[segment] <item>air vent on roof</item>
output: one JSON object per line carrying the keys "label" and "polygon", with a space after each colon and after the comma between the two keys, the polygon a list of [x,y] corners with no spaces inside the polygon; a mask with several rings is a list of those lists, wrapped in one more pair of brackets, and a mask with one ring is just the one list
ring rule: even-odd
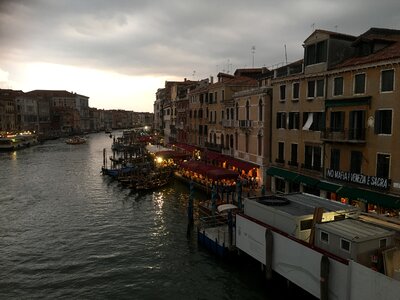
{"label": "air vent on roof", "polygon": [[290,202],[291,201],[286,198],[278,196],[263,196],[257,198],[257,202],[258,202],[264,205],[273,206],[279,206],[288,205]]}

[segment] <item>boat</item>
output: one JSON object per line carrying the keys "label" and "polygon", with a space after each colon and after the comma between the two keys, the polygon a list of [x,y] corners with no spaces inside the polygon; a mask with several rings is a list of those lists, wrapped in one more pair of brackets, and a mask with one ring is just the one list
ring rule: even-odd
{"label": "boat", "polygon": [[67,144],[74,145],[84,144],[86,143],[86,139],[82,137],[78,136],[73,136],[75,137],[70,138],[65,141]]}
{"label": "boat", "polygon": [[16,134],[9,134],[1,136],[0,137],[0,151],[13,151],[26,148],[31,146],[36,145],[39,143],[36,135],[31,133],[20,133]]}
{"label": "boat", "polygon": [[[399,247],[400,221],[397,226],[380,223],[367,222],[358,208],[305,193],[293,193],[293,194],[250,197],[244,198],[244,209],[236,214],[228,233],[229,226],[223,225],[198,228],[198,240],[225,255],[231,249],[251,257],[260,263],[267,279],[271,279],[275,272],[319,299],[348,299],[352,300],[371,299],[397,299],[400,292],[400,251]],[[226,236],[230,237],[227,241]]]}

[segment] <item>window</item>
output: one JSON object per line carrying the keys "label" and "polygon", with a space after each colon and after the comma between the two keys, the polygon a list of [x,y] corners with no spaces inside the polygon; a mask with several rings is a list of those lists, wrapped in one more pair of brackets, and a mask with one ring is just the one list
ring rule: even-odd
{"label": "window", "polygon": [[331,153],[330,168],[333,170],[340,170],[340,150],[338,149],[331,149]]}
{"label": "window", "polygon": [[321,155],[321,146],[305,145],[305,158],[303,167],[307,169],[319,171],[321,170],[321,162],[322,164]]}
{"label": "window", "polygon": [[351,151],[351,155],[350,170],[353,173],[361,174],[362,157],[362,152],[358,151]]}
{"label": "window", "polygon": [[306,57],[305,62],[306,60],[306,65],[310,65],[323,62],[326,62],[327,58],[327,41],[322,41],[315,44],[310,45],[306,47]]}
{"label": "window", "polygon": [[324,130],[325,126],[325,113],[323,112],[304,112],[303,115],[303,125],[302,129],[305,130],[316,131],[320,131]]}
{"label": "window", "polygon": [[214,102],[217,103],[218,99],[218,94],[216,91],[214,94]]}
{"label": "window", "polygon": [[356,74],[354,78],[354,94],[364,94],[365,92],[365,80],[366,76],[363,72],[363,74]]}
{"label": "window", "polygon": [[375,127],[374,125],[375,134],[391,134],[392,132],[392,110],[377,110],[375,113]]}
{"label": "window", "polygon": [[386,154],[378,153],[377,156],[376,175],[378,177],[385,178],[389,178],[390,164],[390,154]]}
{"label": "window", "polygon": [[329,234],[327,232],[321,231],[320,234],[320,241],[325,243],[328,244],[329,244]]}
{"label": "window", "polygon": [[316,60],[315,58],[316,50],[316,46],[317,45],[313,44],[306,47],[306,65],[310,65],[315,64]]}
{"label": "window", "polygon": [[381,90],[382,92],[386,92],[393,91],[394,87],[394,70],[392,69],[390,70],[385,70],[381,72]]}
{"label": "window", "polygon": [[294,84],[293,82],[292,91],[292,98],[293,100],[297,100],[299,97],[299,86],[300,88],[299,82],[295,82]]}
{"label": "window", "polygon": [[354,140],[361,140],[365,139],[365,119],[366,111],[362,110],[359,110],[355,111],[350,111],[349,118],[349,139]]}
{"label": "window", "polygon": [[313,80],[309,81],[307,83],[308,86],[307,87],[307,98],[314,98],[315,96],[315,81]]}
{"label": "window", "polygon": [[278,112],[277,114],[276,127],[277,129],[282,128],[286,128],[286,112]]}
{"label": "window", "polygon": [[258,148],[257,152],[258,156],[261,156],[262,154],[262,148],[263,138],[261,134],[258,134],[257,139],[258,145],[257,150]]}
{"label": "window", "polygon": [[245,152],[247,152],[248,154],[249,150],[249,135],[246,131],[245,138]]}
{"label": "window", "polygon": [[258,119],[259,121],[263,121],[263,106],[262,99],[259,99],[258,110]]}
{"label": "window", "polygon": [[327,41],[323,41],[316,44],[316,63],[325,62],[326,62],[327,56]]}
{"label": "window", "polygon": [[333,111],[335,112],[331,112],[330,125],[332,133],[333,132],[342,132],[344,129],[344,119],[345,113],[342,111]]}
{"label": "window", "polygon": [[212,104],[213,102],[213,93],[209,93],[209,103]]}
{"label": "window", "polygon": [[312,228],[313,219],[307,219],[309,220],[304,220],[300,221],[300,231],[308,230]]}
{"label": "window", "polygon": [[385,248],[387,245],[387,240],[385,237],[384,239],[380,239],[379,242],[379,248]]}
{"label": "window", "polygon": [[235,132],[235,150],[238,150],[238,134],[239,133]]}
{"label": "window", "polygon": [[323,97],[324,95],[324,80],[322,79],[318,80],[316,82],[317,89],[316,87],[316,96],[319,97]]}
{"label": "window", "polygon": [[340,248],[345,251],[348,252],[350,252],[350,241],[349,241],[345,239],[340,239]]}
{"label": "window", "polygon": [[282,101],[286,99],[286,85],[280,85],[280,100]]}
{"label": "window", "polygon": [[278,142],[278,157],[277,162],[282,163],[284,163],[284,143],[282,142]]}
{"label": "window", "polygon": [[338,96],[343,95],[343,77],[338,77],[334,78],[334,91],[333,95],[335,96]]}
{"label": "window", "polygon": [[297,159],[298,155],[298,144],[291,144],[291,159],[289,163],[289,164],[293,166],[297,166],[298,164],[298,160],[297,162],[298,158]]}
{"label": "window", "polygon": [[237,102],[235,105],[235,115],[236,113],[235,119],[238,120],[239,116],[239,107]]}
{"label": "window", "polygon": [[249,101],[246,101],[246,120],[249,120],[250,118],[250,108]]}
{"label": "window", "polygon": [[300,115],[299,112],[290,112],[289,115],[289,122],[288,129],[299,129],[299,119]]}

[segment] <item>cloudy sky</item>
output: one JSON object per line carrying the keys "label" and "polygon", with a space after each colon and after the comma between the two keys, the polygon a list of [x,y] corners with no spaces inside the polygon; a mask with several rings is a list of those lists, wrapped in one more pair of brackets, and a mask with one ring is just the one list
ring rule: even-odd
{"label": "cloudy sky", "polygon": [[358,35],[373,27],[400,29],[400,5],[397,0],[299,0],[295,1],[281,0],[197,0],[112,0],[0,0],[0,88],[9,88],[27,91],[38,89],[58,89],[76,92],[90,97],[89,103],[91,107],[140,111],[152,111],[157,88],[164,86],[165,80],[202,79],[221,72],[233,72],[236,68],[253,67],[265,66],[269,67],[285,61],[285,44],[288,62],[302,58],[302,43],[316,28]]}

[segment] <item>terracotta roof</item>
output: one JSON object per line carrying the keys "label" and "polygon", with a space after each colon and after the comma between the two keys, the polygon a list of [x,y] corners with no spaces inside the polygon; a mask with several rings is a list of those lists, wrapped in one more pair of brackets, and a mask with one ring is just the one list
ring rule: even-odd
{"label": "terracotta roof", "polygon": [[25,93],[30,96],[43,97],[45,96],[50,97],[74,97],[75,94],[72,93],[64,90],[35,90]]}

